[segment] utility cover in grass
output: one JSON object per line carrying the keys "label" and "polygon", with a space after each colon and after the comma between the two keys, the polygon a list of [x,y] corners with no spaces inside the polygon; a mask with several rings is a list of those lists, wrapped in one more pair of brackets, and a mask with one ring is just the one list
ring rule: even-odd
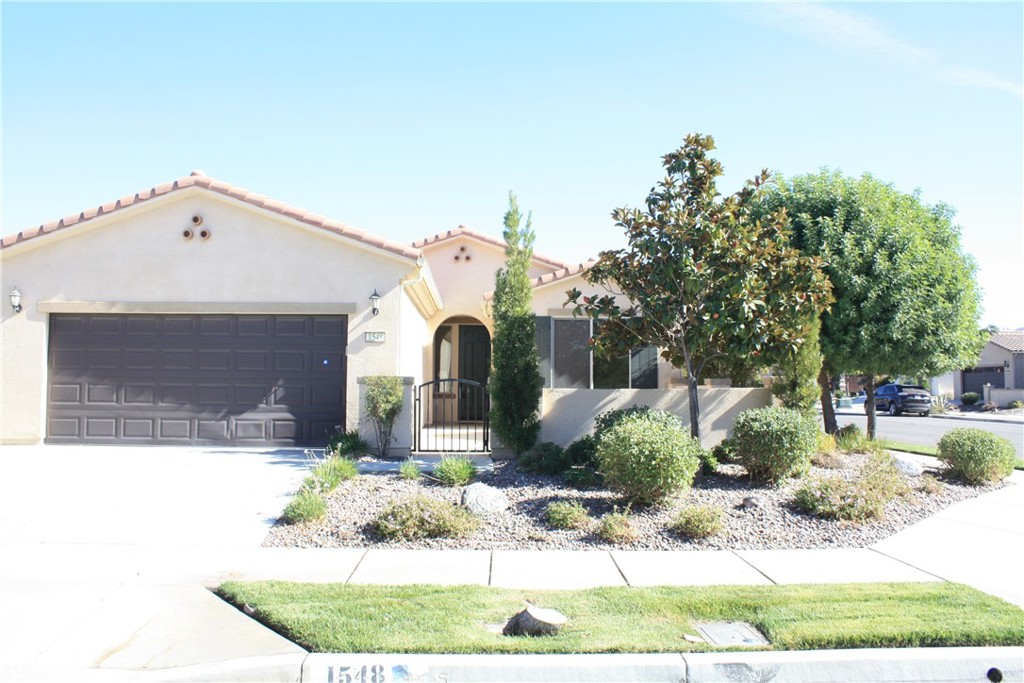
{"label": "utility cover in grass", "polygon": [[770,645],[769,641],[754,627],[750,623],[738,622],[712,622],[695,624],[699,633],[710,644],[721,646],[745,646],[754,647]]}

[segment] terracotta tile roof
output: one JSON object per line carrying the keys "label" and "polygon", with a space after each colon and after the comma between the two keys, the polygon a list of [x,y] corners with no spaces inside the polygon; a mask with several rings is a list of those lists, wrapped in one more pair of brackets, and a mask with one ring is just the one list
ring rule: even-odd
{"label": "terracotta tile roof", "polygon": [[[544,286],[576,275],[590,268],[596,261],[594,258],[583,263],[565,267],[559,270],[533,279],[532,284],[534,288]],[[486,301],[490,301],[493,296],[493,291],[485,293],[484,297]]]}
{"label": "terracotta tile roof", "polygon": [[[456,228],[415,242],[411,245],[418,250],[428,246],[463,236],[469,237],[488,244],[499,247],[504,250],[507,245],[504,241],[475,231],[464,225],[460,225]],[[558,269],[566,268],[569,264],[565,262],[537,254],[533,254],[534,260]]]}
{"label": "terracotta tile roof", "polygon": [[993,334],[989,339],[989,342],[1015,353],[1020,353],[1024,352],[1024,331],[1001,331]]}
{"label": "terracotta tile roof", "polygon": [[208,177],[202,171],[196,170],[189,176],[145,190],[99,206],[4,237],[0,243],[0,248],[6,248],[37,237],[67,228],[170,193],[192,187],[197,187],[229,196],[254,206],[295,219],[307,224],[396,254],[411,259],[418,259],[422,254],[418,249],[378,237],[317,214],[267,198],[263,195]]}

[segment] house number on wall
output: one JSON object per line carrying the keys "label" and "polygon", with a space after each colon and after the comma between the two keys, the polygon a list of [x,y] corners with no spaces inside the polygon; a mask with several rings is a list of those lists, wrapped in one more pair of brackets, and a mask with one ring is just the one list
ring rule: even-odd
{"label": "house number on wall", "polygon": [[365,342],[376,343],[380,343],[385,341],[385,332],[382,331],[378,332],[365,332],[364,336]]}

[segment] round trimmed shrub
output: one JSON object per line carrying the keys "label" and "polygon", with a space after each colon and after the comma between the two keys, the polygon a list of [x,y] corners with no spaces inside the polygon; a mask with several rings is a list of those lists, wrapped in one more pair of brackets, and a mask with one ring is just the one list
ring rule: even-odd
{"label": "round trimmed shrub", "polygon": [[597,442],[594,436],[586,435],[571,443],[565,450],[565,454],[570,466],[596,466],[596,450]]}
{"label": "round trimmed shrub", "polygon": [[589,514],[579,501],[555,501],[548,504],[545,510],[545,516],[549,525],[557,529],[582,529],[589,525],[590,521]]}
{"label": "round trimmed shrub", "polygon": [[609,488],[622,494],[630,501],[641,504],[652,504],[691,486],[701,462],[702,449],[699,442],[683,431],[681,423],[671,424],[651,413],[636,412],[623,417],[603,434],[599,440],[596,454],[600,472]]}
{"label": "round trimmed shrub", "polygon": [[741,412],[733,424],[733,434],[741,462],[753,480],[777,485],[787,477],[801,475],[809,471],[812,455],[816,452],[819,431],[814,419],[797,410],[778,407],[769,407]]}
{"label": "round trimmed shrub", "polygon": [[645,416],[651,420],[669,427],[682,427],[682,420],[673,413],[652,408],[646,405],[635,405],[625,408],[608,411],[597,416],[594,421],[594,438],[598,443],[608,431],[625,419],[640,415]]}
{"label": "round trimmed shrub", "polygon": [[971,406],[976,404],[980,401],[981,397],[978,393],[974,392],[966,392],[961,395],[961,403],[966,406]]}
{"label": "round trimmed shrub", "polygon": [[703,505],[705,506],[688,506],[681,509],[678,513],[670,528],[678,534],[686,537],[698,539],[720,534],[724,530],[723,511],[720,507]]}
{"label": "round trimmed shrub", "polygon": [[972,485],[979,485],[1001,481],[1013,472],[1016,454],[1015,449],[1009,440],[978,428],[955,428],[943,435],[938,444],[938,458],[947,465],[951,474]]}

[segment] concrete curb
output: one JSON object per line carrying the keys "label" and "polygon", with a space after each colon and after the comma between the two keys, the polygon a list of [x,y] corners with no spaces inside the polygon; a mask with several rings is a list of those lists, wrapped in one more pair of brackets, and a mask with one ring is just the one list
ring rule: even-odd
{"label": "concrete curb", "polygon": [[[1024,682],[1024,647],[994,647],[986,648],[939,648],[797,651],[720,652],[685,654],[505,655],[309,654],[302,668],[302,683],[350,683],[354,681],[442,681],[449,683],[464,681],[489,682],[609,681],[713,683],[772,681],[851,683],[882,681],[889,683],[954,683],[993,680]],[[1000,676],[988,678],[991,669],[998,669]]]}
{"label": "concrete curb", "polygon": [[971,420],[1007,424],[1015,424],[1024,426],[1024,417],[1014,419],[1008,417],[1004,418],[998,417],[980,417],[974,414],[968,415],[940,415],[932,413],[930,417],[941,419],[960,420]]}

